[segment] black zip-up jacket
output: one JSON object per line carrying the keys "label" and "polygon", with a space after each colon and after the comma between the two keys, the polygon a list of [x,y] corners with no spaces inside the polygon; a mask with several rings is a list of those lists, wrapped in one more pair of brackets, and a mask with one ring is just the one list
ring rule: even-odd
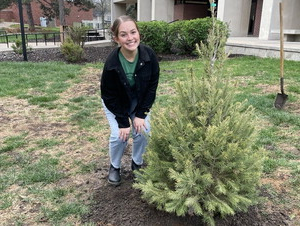
{"label": "black zip-up jacket", "polygon": [[[109,111],[111,111],[116,117],[119,128],[126,128],[130,127],[129,116],[128,110],[130,106],[131,91],[130,86],[118,56],[121,47],[117,47],[109,55],[105,63],[101,79],[101,97]],[[152,106],[154,102],[159,79],[159,73],[160,71],[158,61],[155,52],[148,46],[141,44],[138,46],[139,56],[134,75],[136,87],[136,91],[138,102],[136,109],[136,117],[142,118],[144,119]]]}

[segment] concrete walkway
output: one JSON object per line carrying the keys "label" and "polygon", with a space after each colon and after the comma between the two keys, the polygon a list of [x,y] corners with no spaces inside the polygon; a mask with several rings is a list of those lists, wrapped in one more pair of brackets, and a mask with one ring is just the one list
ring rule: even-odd
{"label": "concrete walkway", "polygon": [[21,23],[9,22],[0,22],[0,28],[7,28],[11,26],[12,25],[18,25]]}
{"label": "concrete walkway", "polygon": [[[279,40],[260,40],[255,37],[230,37],[227,42],[226,47],[226,51],[231,54],[242,55],[249,55],[256,56],[264,58],[266,57],[275,58],[280,58],[280,44]],[[300,42],[284,42],[284,51],[285,59],[288,60],[300,61]],[[29,43],[29,46],[34,49],[56,48],[60,47],[61,43],[48,42],[45,46],[45,42],[39,42],[37,46],[35,43]],[[84,46],[111,46],[111,40],[102,40],[100,41],[86,42]],[[11,45],[14,43],[10,43],[9,47],[5,44],[0,44],[0,52],[7,51],[12,51]]]}
{"label": "concrete walkway", "polygon": [[[232,54],[250,55],[264,58],[268,57],[273,58],[280,58],[280,40],[260,40],[255,37],[230,37],[227,42],[226,47],[226,51]],[[284,42],[284,55],[286,60],[300,61],[300,42]]]}

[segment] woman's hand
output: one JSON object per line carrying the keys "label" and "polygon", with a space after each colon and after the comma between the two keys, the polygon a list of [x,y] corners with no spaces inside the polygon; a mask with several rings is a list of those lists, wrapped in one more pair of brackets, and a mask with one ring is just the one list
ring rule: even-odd
{"label": "woman's hand", "polygon": [[128,140],[130,132],[130,127],[126,128],[120,128],[119,131],[119,135],[120,139],[124,141],[124,142]]}
{"label": "woman's hand", "polygon": [[133,121],[134,126],[136,133],[140,133],[144,130],[142,129],[148,129],[146,128],[145,119],[140,118],[136,117],[135,117]]}

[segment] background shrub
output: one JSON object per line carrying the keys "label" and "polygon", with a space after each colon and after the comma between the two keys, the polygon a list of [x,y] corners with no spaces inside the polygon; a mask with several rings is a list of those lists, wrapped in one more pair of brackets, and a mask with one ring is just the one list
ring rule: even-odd
{"label": "background shrub", "polygon": [[[192,54],[196,49],[195,44],[206,41],[208,33],[212,26],[212,19],[207,17],[208,18],[201,18],[189,20],[184,20],[176,21],[172,23],[168,23],[163,21],[137,22],[139,27],[141,36],[141,42],[145,44],[150,46],[157,53],[167,53],[171,52],[179,54]],[[226,24],[220,21],[217,21],[223,29],[228,29]]]}
{"label": "background shrub", "polygon": [[195,44],[199,43],[207,39],[207,36],[208,32],[212,25],[211,20],[211,18],[200,18],[198,19],[178,21],[177,21],[171,24],[170,24],[169,28],[170,32],[170,41],[173,45],[172,47],[173,51],[180,53],[192,53],[195,49]]}
{"label": "background shrub", "polygon": [[88,29],[87,27],[74,26],[72,27],[68,27],[67,33],[68,37],[70,37],[74,43],[82,47],[84,46],[84,42],[86,34],[86,33]]}
{"label": "background shrub", "polygon": [[138,22],[138,24],[141,36],[141,42],[147,45],[151,46],[156,53],[166,53],[170,51],[171,43],[170,45],[168,31],[169,31],[168,27],[169,23],[162,21],[152,21],[150,22]]}
{"label": "background shrub", "polygon": [[[22,40],[20,39],[16,39],[15,42],[11,47],[16,54],[23,54],[23,49]],[[26,46],[26,50],[29,51],[33,50],[32,49],[31,47]]]}
{"label": "background shrub", "polygon": [[61,50],[62,54],[63,54],[68,62],[72,62],[73,63],[81,61],[83,59],[83,55],[84,53],[83,48],[79,45],[74,43],[74,42],[69,36],[63,44],[62,43]]}
{"label": "background shrub", "polygon": [[14,44],[11,46],[14,52],[18,54],[22,54],[23,50],[22,49],[22,41],[20,39],[16,39]]}

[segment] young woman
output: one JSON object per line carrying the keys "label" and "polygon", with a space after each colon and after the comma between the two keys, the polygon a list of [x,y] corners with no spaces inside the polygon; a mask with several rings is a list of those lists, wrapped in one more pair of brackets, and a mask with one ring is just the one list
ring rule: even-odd
{"label": "young woman", "polygon": [[111,29],[113,33],[114,41],[118,43],[118,47],[113,50],[107,58],[104,67],[101,79],[101,96],[104,109],[110,126],[111,132],[109,142],[109,147],[110,165],[108,178],[108,182],[114,185],[119,185],[121,182],[120,167],[121,169],[121,160],[128,141],[132,124],[132,136],[133,140],[132,161],[131,167],[133,171],[139,169],[143,162],[142,156],[145,151],[147,143],[147,136],[150,131],[150,126],[149,122],[150,118],[149,112],[155,100],[159,77],[159,64],[155,53],[151,48],[140,43],[140,36],[138,27],[135,21],[129,16],[121,16],[114,21]]}

